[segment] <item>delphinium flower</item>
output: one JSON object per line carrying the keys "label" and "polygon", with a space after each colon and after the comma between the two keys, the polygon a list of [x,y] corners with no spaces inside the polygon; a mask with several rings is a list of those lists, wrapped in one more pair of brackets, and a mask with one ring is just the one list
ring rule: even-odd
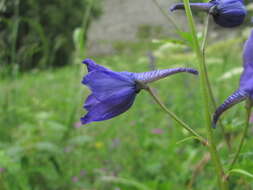
{"label": "delphinium flower", "polygon": [[[212,0],[206,3],[190,3],[190,7],[193,9],[206,12],[212,15],[215,22],[219,25],[223,27],[227,27],[229,28],[238,26],[242,24],[244,20],[247,13],[246,9],[244,5],[244,1],[242,0]],[[173,5],[170,10],[173,11],[179,9],[184,9],[184,4],[182,3],[178,3],[174,5]]]}
{"label": "delphinium flower", "polygon": [[127,111],[131,107],[134,102],[136,96],[143,88],[144,90],[146,84],[153,82],[166,77],[173,74],[182,72],[186,72],[197,75],[198,73],[195,69],[187,68],[178,68],[170,69],[158,70],[147,72],[140,73],[122,72],[115,72],[109,69],[99,65],[90,59],[87,59],[82,62],[86,65],[88,70],[88,74],[84,77],[82,83],[87,86],[88,86],[91,91],[91,93],[87,98],[85,102],[84,107],[88,112],[85,116],[81,118],[81,124],[87,124],[91,122],[107,120],[119,115]]}
{"label": "delphinium flower", "polygon": [[226,99],[224,103],[219,107],[218,108],[214,114],[213,119],[213,126],[215,127],[216,124],[221,114],[234,105],[244,100],[248,99],[253,102],[253,29],[250,35],[244,46],[243,61],[244,62],[243,66],[244,70],[241,76],[239,88],[230,96]]}

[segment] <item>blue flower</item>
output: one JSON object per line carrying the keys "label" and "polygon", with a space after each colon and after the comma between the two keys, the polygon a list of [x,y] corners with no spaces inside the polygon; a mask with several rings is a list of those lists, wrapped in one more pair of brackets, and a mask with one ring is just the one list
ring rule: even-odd
{"label": "blue flower", "polygon": [[244,70],[241,76],[240,81],[239,87],[232,95],[228,97],[222,105],[218,107],[213,116],[213,126],[215,127],[216,124],[220,116],[228,109],[234,105],[246,99],[248,99],[253,102],[253,29],[250,35],[244,46],[243,60],[244,64],[243,63]]}
{"label": "blue flower", "polygon": [[133,104],[136,96],[140,91],[141,89],[145,88],[145,84],[164,78],[169,75],[181,72],[186,72],[194,74],[199,74],[196,70],[189,68],[180,68],[160,70],[153,71],[141,73],[121,72],[115,72],[111,70],[97,64],[90,59],[87,59],[82,62],[86,65],[88,70],[88,74],[84,77],[82,83],[87,86],[88,86],[91,91],[91,93],[87,98],[85,102],[84,107],[88,112],[85,116],[81,118],[81,124],[87,124],[91,122],[107,120],[119,115],[127,111]]}
{"label": "blue flower", "polygon": [[[242,24],[244,20],[247,13],[243,0],[211,0],[210,2],[206,3],[190,3],[191,8],[197,10],[203,11],[209,13],[213,16],[214,21],[220,26],[229,28],[238,26]],[[184,9],[184,4],[182,3],[178,3],[174,5],[173,5],[170,10],[173,11],[179,9]]]}

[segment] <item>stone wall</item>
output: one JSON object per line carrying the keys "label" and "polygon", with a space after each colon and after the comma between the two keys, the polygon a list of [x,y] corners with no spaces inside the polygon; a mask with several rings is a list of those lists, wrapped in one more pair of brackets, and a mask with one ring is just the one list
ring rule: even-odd
{"label": "stone wall", "polygon": [[[147,26],[153,27],[163,34],[168,34],[172,32],[172,27],[165,16],[159,10],[152,0],[103,0],[103,14],[99,20],[93,22],[89,30],[88,35],[88,53],[91,55],[108,54],[113,52],[113,47],[111,43],[121,41],[135,41],[139,38],[138,34],[141,28],[150,28]],[[171,0],[158,0],[159,3],[166,12],[168,12],[168,8],[171,6],[172,2]],[[181,14],[173,13],[174,18],[176,18],[178,23],[183,21],[182,16],[178,16]]]}

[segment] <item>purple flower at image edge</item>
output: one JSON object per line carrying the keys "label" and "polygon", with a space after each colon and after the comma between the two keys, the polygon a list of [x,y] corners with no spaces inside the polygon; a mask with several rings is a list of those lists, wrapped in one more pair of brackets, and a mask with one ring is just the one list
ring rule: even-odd
{"label": "purple flower at image edge", "polygon": [[[190,3],[190,7],[194,10],[197,10],[206,12],[211,14],[216,24],[220,25],[220,26],[229,28],[238,26],[242,24],[247,14],[247,11],[244,5],[244,1],[242,0],[212,0],[206,3]],[[169,11],[174,11],[180,9],[184,9],[184,4],[182,3],[177,3],[171,7]]]}
{"label": "purple flower at image edge", "polygon": [[247,99],[253,102],[253,29],[247,41],[245,42],[243,56],[243,67],[244,69],[242,74],[240,80],[239,88],[230,96],[226,99],[222,105],[218,107],[214,114],[213,119],[213,126],[215,127],[218,120],[221,115],[228,109],[234,105],[243,101]]}
{"label": "purple flower at image edge", "polygon": [[109,69],[99,65],[90,59],[86,59],[82,62],[87,66],[88,74],[83,77],[82,83],[87,86],[88,86],[91,91],[91,93],[87,98],[84,104],[84,108],[89,112],[85,116],[81,118],[81,124],[87,124],[91,122],[107,120],[119,115],[127,111],[133,104],[136,96],[143,88],[142,84],[146,84],[166,77],[173,74],[182,72],[186,72],[197,75],[198,73],[195,69],[187,68],[180,68],[159,70],[147,72],[140,73],[122,72],[115,72]]}

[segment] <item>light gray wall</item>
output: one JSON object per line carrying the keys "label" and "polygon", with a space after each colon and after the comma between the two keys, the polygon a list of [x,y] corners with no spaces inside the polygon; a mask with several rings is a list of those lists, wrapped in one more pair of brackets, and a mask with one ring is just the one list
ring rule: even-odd
{"label": "light gray wall", "polygon": [[[168,34],[173,32],[172,26],[160,11],[155,5],[152,0],[103,0],[103,15],[97,20],[93,22],[89,30],[88,35],[88,53],[91,55],[101,54],[105,54],[113,52],[113,49],[111,45],[112,42],[121,41],[133,41],[137,40],[137,35],[138,29],[141,25],[160,26],[163,28],[163,32]],[[159,3],[165,11],[169,14],[168,9],[171,6],[172,2],[171,0],[158,0]],[[170,14],[176,19],[176,22],[182,22],[184,15],[176,13]]]}

